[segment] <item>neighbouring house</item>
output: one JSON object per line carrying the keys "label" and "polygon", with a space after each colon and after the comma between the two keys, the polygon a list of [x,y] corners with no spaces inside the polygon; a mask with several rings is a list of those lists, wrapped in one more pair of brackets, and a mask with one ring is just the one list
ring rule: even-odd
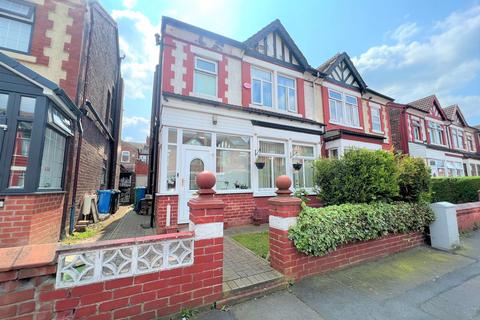
{"label": "neighbouring house", "polygon": [[119,188],[121,192],[120,202],[125,204],[134,202],[134,189],[137,187],[147,187],[148,161],[148,145],[142,143],[121,141],[120,163],[121,165],[120,180],[120,184]]}
{"label": "neighbouring house", "polygon": [[458,105],[442,108],[435,94],[427,97],[405,104],[389,103],[389,109],[393,142],[396,150],[409,155],[425,159],[431,170],[433,176],[476,176],[480,175],[479,129],[469,126]]}
{"label": "neighbouring house", "polygon": [[118,184],[119,166],[117,159],[117,147],[120,135],[120,128],[122,93],[117,28],[116,24],[98,2],[85,0],[57,1],[52,0],[34,1],[0,0],[0,220],[0,247],[23,245],[57,241],[62,232],[71,231],[80,212],[83,196],[102,188],[113,188]]}
{"label": "neighbouring house", "polygon": [[151,134],[152,138],[150,192],[155,193],[154,210],[158,232],[174,230],[189,223],[188,201],[197,191],[195,179],[197,173],[206,170],[216,173],[216,197],[226,200],[225,221],[227,226],[250,223],[255,209],[266,207],[268,198],[274,195],[276,177],[286,174],[291,177],[295,189],[313,190],[313,161],[322,155],[340,156],[347,148],[364,147],[372,149],[389,149],[391,143],[388,116],[384,106],[392,99],[368,89],[346,54],[339,54],[317,69],[311,67],[304,56],[278,19],[242,42],[163,16],[159,41],[161,64],[156,68],[154,89]]}

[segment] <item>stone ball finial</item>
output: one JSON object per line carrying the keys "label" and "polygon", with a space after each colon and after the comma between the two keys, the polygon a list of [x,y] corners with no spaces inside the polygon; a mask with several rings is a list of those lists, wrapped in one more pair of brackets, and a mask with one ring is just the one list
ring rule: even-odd
{"label": "stone ball finial", "polygon": [[196,182],[199,189],[207,190],[213,188],[216,182],[216,178],[214,174],[212,172],[208,171],[203,171],[196,175]]}
{"label": "stone ball finial", "polygon": [[277,177],[275,182],[278,189],[276,193],[280,196],[287,196],[291,194],[291,191],[288,189],[291,187],[292,183],[291,179],[286,175],[282,175],[278,177]]}

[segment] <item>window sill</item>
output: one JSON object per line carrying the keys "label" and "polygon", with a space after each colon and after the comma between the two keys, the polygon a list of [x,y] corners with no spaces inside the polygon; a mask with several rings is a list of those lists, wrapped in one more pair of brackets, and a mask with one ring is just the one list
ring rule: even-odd
{"label": "window sill", "polygon": [[55,194],[65,194],[66,192],[67,191],[59,190],[52,190],[50,191],[46,190],[42,190],[33,192],[29,192],[18,190],[13,190],[13,189],[10,191],[6,191],[0,192],[0,196],[4,196],[21,195],[25,196],[27,195],[31,195],[35,196],[36,195]]}
{"label": "window sill", "polygon": [[281,114],[299,117],[303,117],[303,115],[299,114],[298,111],[293,112],[291,111],[283,111],[278,109],[278,108],[266,106],[255,104],[249,104],[249,107],[252,108],[262,110],[266,110],[274,112]]}
{"label": "window sill", "polygon": [[377,134],[385,135],[384,134],[386,133],[384,131],[380,131],[372,130],[372,133]]}
{"label": "window sill", "polygon": [[188,95],[195,97],[205,99],[211,100],[219,102],[222,102],[222,99],[217,96],[210,95],[193,92],[189,92],[191,93]]}
{"label": "window sill", "polygon": [[363,130],[363,127],[359,126],[355,126],[351,125],[338,122],[334,121],[329,121],[330,125],[331,124],[347,127],[350,128],[359,129]]}

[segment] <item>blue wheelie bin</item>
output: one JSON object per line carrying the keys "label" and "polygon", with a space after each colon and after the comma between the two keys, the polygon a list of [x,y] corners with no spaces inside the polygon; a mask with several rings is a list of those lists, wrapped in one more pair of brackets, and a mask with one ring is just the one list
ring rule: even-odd
{"label": "blue wheelie bin", "polygon": [[98,209],[99,213],[105,214],[109,214],[111,209],[112,195],[113,191],[111,190],[97,190],[98,198]]}
{"label": "blue wheelie bin", "polygon": [[146,187],[138,187],[136,188],[135,189],[135,195],[134,210],[138,213],[140,210],[140,200],[144,198],[145,198],[146,191]]}

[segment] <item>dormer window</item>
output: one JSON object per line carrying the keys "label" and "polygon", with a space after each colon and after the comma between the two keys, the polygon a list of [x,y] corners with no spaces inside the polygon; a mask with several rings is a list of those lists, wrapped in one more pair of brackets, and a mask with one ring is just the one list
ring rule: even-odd
{"label": "dormer window", "polygon": [[217,79],[218,73],[217,62],[212,61],[199,57],[195,57],[195,63],[194,82],[193,91],[198,94],[210,96],[217,97],[217,85],[218,81]]}

